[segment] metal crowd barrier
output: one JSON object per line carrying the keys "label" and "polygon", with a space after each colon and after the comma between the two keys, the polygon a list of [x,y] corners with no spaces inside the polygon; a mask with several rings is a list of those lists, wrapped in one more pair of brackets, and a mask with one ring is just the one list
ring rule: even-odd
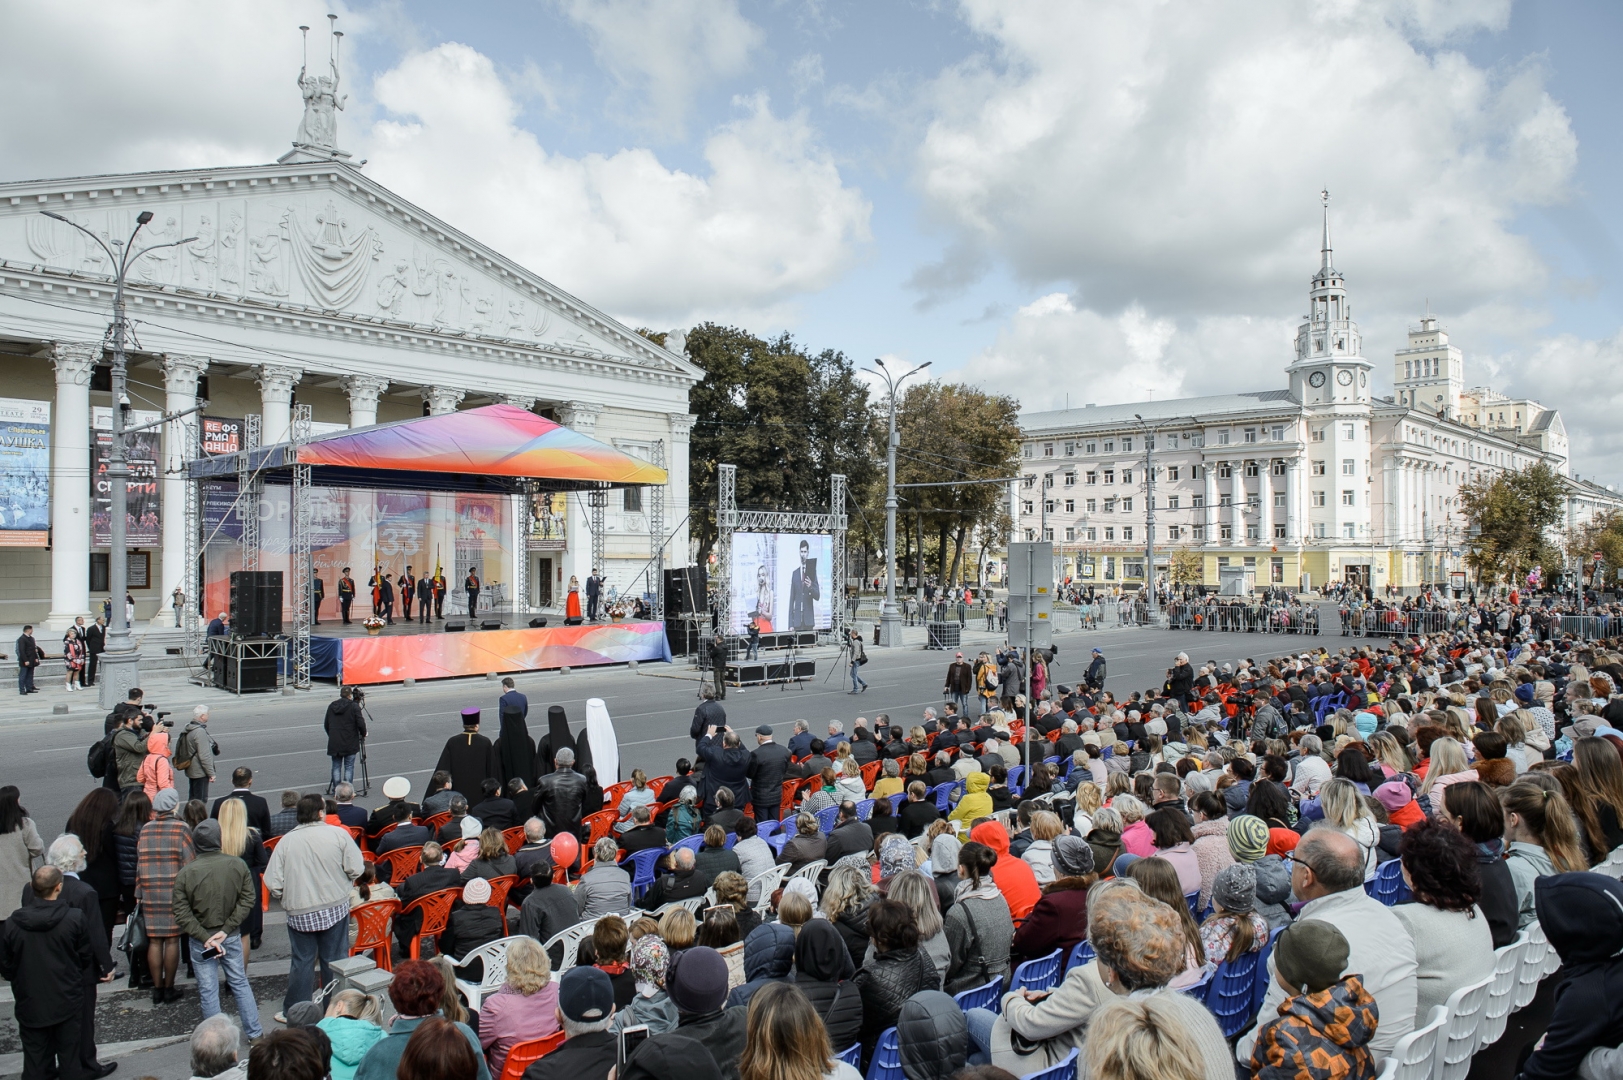
{"label": "metal crowd barrier", "polygon": [[1462,616],[1454,612],[1437,609],[1424,609],[1407,611],[1397,608],[1371,607],[1339,608],[1343,633],[1355,637],[1402,637],[1445,633],[1462,625]]}
{"label": "metal crowd barrier", "polygon": [[1615,620],[1609,616],[1581,615],[1559,615],[1553,631],[1558,635],[1572,634],[1581,638],[1590,640],[1610,637],[1616,632],[1613,627]]}
{"label": "metal crowd barrier", "polygon": [[1166,626],[1170,629],[1241,633],[1317,635],[1320,631],[1319,611],[1316,605],[1293,603],[1252,603],[1246,604],[1194,601],[1174,601],[1166,606]]}

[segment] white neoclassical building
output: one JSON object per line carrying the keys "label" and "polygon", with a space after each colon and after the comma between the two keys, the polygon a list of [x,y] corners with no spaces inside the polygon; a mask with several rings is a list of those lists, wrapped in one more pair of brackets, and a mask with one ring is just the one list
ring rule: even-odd
{"label": "white neoclassical building", "polygon": [[[96,547],[93,426],[105,427],[110,405],[104,365],[112,296],[109,261],[90,239],[40,211],[62,214],[110,243],[128,237],[141,211],[154,215],[141,234],[143,244],[195,238],[140,258],[129,272],[130,402],[135,419],[190,410],[202,397],[215,430],[259,413],[266,444],[287,439],[294,403],[310,405],[316,433],[500,402],[519,405],[635,455],[647,457],[661,441],[669,476],[664,520],[674,526],[687,518],[689,389],[703,374],[679,351],[669,351],[373,181],[332,144],[332,125],[309,122],[315,101],[300,128],[300,142],[276,164],[80,177],[0,184],[0,424],[4,467],[44,472],[44,450],[29,454],[25,443],[48,432],[48,473],[0,486],[0,623],[36,622],[57,630],[100,607],[105,591],[105,547]],[[168,598],[184,577],[184,522],[178,425],[170,423],[145,469],[148,486],[132,536],[131,580],[138,620],[172,623]],[[509,544],[502,565],[481,567],[489,580],[513,582],[518,557],[530,559],[530,604],[558,603],[571,574],[584,581],[591,567],[590,515],[577,494],[536,509],[536,532],[522,556]],[[612,492],[605,517],[604,576],[622,589],[634,587],[650,557],[652,539],[642,491]],[[689,561],[687,530],[678,526],[666,549],[666,566]],[[515,531],[521,508],[514,502],[503,526]],[[419,552],[418,572],[433,561],[434,551]]]}
{"label": "white neoclassical building", "polygon": [[[1173,550],[1185,547],[1201,555],[1205,583],[1217,585],[1220,566],[1252,569],[1258,586],[1316,587],[1332,580],[1411,590],[1462,568],[1467,526],[1460,509],[1459,487],[1477,476],[1546,462],[1568,479],[1567,529],[1623,506],[1616,491],[1569,477],[1567,437],[1558,413],[1533,400],[1511,400],[1487,388],[1465,389],[1464,356],[1433,315],[1422,317],[1394,358],[1395,396],[1375,398],[1343,275],[1333,265],[1327,199],[1320,267],[1311,280],[1308,312],[1299,327],[1285,388],[1257,392],[1024,413],[1022,474],[1013,497],[1019,534],[1030,540],[1044,534],[1063,554],[1063,573],[1089,585],[1139,588],[1145,580],[1147,546],[1151,546],[1158,576],[1165,578]],[[1146,467],[1153,468],[1153,495],[1146,481]]]}

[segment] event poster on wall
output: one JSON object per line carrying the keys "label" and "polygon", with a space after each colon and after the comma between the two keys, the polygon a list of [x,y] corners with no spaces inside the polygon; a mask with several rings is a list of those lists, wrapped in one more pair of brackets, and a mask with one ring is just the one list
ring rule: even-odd
{"label": "event poster on wall", "polygon": [[832,536],[823,534],[756,533],[737,532],[733,538],[731,574],[731,633],[744,634],[752,622],[763,632],[829,629],[832,625]]}
{"label": "event poster on wall", "polygon": [[0,398],[0,547],[44,547],[48,544],[49,507],[50,401]]}
{"label": "event poster on wall", "polygon": [[[159,476],[161,427],[153,426],[126,435],[128,477],[127,482],[126,544],[130,547],[150,547],[159,544],[161,530]],[[112,441],[112,420],[110,407],[92,408],[92,545],[107,548],[111,543],[111,488],[106,476]],[[161,413],[136,409],[126,415],[125,424],[129,428],[152,424],[161,419]]]}

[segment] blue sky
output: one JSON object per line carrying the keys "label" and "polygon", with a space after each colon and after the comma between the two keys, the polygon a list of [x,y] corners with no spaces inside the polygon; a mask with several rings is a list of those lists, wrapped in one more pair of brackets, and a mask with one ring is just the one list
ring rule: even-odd
{"label": "blue sky", "polygon": [[[1392,352],[1428,302],[1466,352],[1468,380],[1538,397],[1564,411],[1578,471],[1621,482],[1623,379],[1622,209],[1611,193],[1623,162],[1618,123],[1623,5],[1492,0],[1261,0],[1243,5],[1072,0],[511,0],[473,4],[360,1],[340,8],[349,103],[339,130],[376,179],[632,324],[664,329],[714,318],[866,358],[893,354],[1019,397],[1032,408],[1278,386],[1318,252],[1320,186],[1330,188],[1337,264],[1346,274],[1378,385],[1389,391]],[[108,0],[0,1],[16,104],[0,122],[0,169],[8,178],[270,160],[284,149],[299,114],[292,82],[300,21],[325,28],[320,0],[196,4],[153,0],[133,24]]]}

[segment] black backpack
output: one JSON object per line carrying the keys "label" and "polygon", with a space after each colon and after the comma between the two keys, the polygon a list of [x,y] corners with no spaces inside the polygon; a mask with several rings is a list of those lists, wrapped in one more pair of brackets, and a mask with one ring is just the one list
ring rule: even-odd
{"label": "black backpack", "polygon": [[117,730],[94,743],[87,752],[87,767],[92,777],[100,779],[105,778],[113,759],[112,742]]}

